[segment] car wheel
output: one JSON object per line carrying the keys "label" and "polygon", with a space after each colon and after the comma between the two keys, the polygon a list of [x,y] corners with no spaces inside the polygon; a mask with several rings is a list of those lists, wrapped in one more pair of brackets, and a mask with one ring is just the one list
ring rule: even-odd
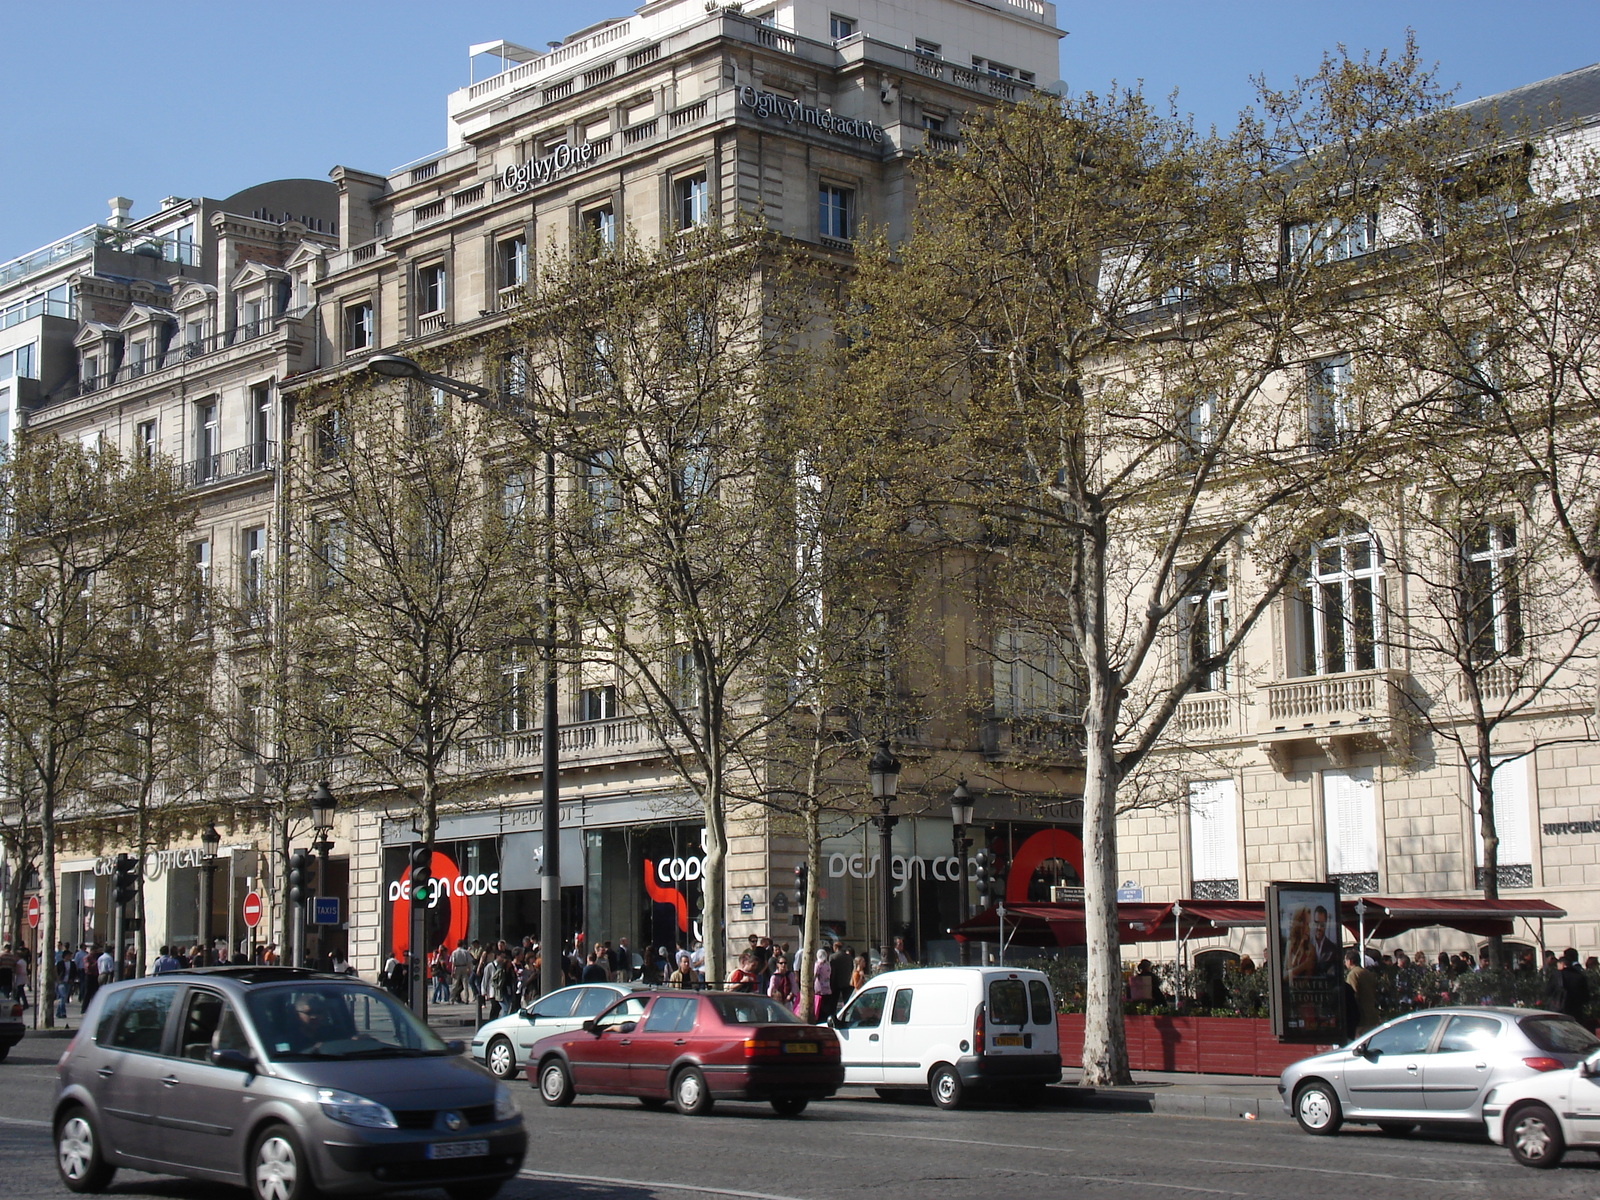
{"label": "car wheel", "polygon": [[1542,1169],[1554,1168],[1562,1161],[1566,1147],[1559,1123],[1554,1113],[1544,1105],[1528,1105],[1514,1111],[1506,1120],[1505,1142],[1513,1158],[1522,1165]]}
{"label": "car wheel", "polygon": [[708,1114],[714,1106],[714,1101],[702,1073],[694,1067],[686,1067],[677,1076],[673,1085],[673,1099],[677,1111],[683,1115],[696,1116]]}
{"label": "car wheel", "polygon": [[246,1175],[246,1183],[254,1200],[308,1200],[317,1194],[309,1173],[309,1163],[292,1130],[282,1124],[269,1126],[258,1135],[251,1148]]}
{"label": "car wheel", "polygon": [[1315,1135],[1332,1135],[1338,1132],[1343,1122],[1341,1105],[1331,1086],[1320,1080],[1313,1080],[1301,1085],[1295,1094],[1294,1111],[1296,1121],[1305,1132]]}
{"label": "car wheel", "polygon": [[940,1108],[950,1110],[960,1107],[963,1102],[965,1087],[959,1075],[953,1067],[947,1064],[941,1064],[932,1071],[929,1080],[929,1090],[934,1103]]}
{"label": "car wheel", "polygon": [[804,1098],[787,1097],[774,1099],[770,1102],[773,1109],[779,1116],[792,1117],[802,1114],[808,1106],[808,1100]]}
{"label": "car wheel", "polygon": [[0,1062],[5,1062],[11,1048],[10,1046],[0,1047]]}
{"label": "car wheel", "polygon": [[657,1096],[640,1096],[639,1099],[641,1104],[647,1109],[653,1111],[659,1111],[665,1108],[669,1102],[665,1099]]}
{"label": "car wheel", "polygon": [[512,1078],[516,1070],[516,1058],[515,1051],[509,1040],[504,1037],[495,1037],[486,1049],[486,1064],[491,1073],[498,1079],[503,1081]]}
{"label": "car wheel", "polygon": [[80,1193],[96,1193],[106,1189],[115,1174],[115,1168],[108,1164],[103,1157],[97,1130],[87,1111],[79,1107],[70,1109],[58,1120],[55,1137],[57,1166],[61,1181],[69,1190]]}
{"label": "car wheel", "polygon": [[560,1058],[549,1058],[540,1066],[538,1089],[541,1100],[547,1105],[553,1107],[562,1107],[572,1104],[576,1094],[570,1073],[565,1063]]}
{"label": "car wheel", "polygon": [[1414,1133],[1419,1127],[1416,1123],[1400,1122],[1379,1122],[1377,1126],[1381,1133],[1388,1137],[1399,1138],[1407,1137]]}

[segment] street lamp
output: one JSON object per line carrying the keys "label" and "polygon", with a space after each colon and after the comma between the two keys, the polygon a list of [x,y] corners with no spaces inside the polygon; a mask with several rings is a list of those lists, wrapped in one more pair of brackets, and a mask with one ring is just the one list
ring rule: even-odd
{"label": "street lamp", "polygon": [[[972,841],[966,835],[966,829],[973,823],[974,813],[973,799],[967,787],[964,776],[959,779],[950,797],[952,821],[953,849],[958,862],[956,922],[958,927],[967,919],[967,853]],[[959,943],[960,962],[964,965],[967,961],[968,953],[966,941]]]}
{"label": "street lamp", "polygon": [[897,793],[900,762],[890,751],[886,741],[881,740],[867,765],[871,795],[880,805],[881,812],[871,819],[879,831],[879,919],[880,962],[887,968],[892,945],[890,908],[892,901],[892,830],[899,820],[888,811]]}
{"label": "street lamp", "polygon": [[[317,839],[312,846],[319,859],[317,883],[312,895],[313,917],[315,921],[316,897],[328,890],[329,868],[329,857],[332,847],[331,836],[337,804],[326,780],[318,780],[308,793],[307,802],[311,820],[317,833]],[[319,923],[318,928],[317,947],[320,958],[325,949],[323,928]]]}
{"label": "street lamp", "polygon": [[[204,879],[204,896],[201,908],[201,941],[204,957],[204,965],[209,965],[213,952],[211,941],[211,923],[214,900],[214,877],[221,840],[221,835],[210,821],[206,830],[201,834],[202,864]],[[118,947],[119,957],[122,950]]]}
{"label": "street lamp", "polygon": [[[542,726],[542,835],[540,941],[542,963],[540,992],[547,995],[563,986],[560,878],[559,741],[557,638],[554,525],[556,513],[556,467],[553,443],[544,444],[544,515],[549,532],[544,549],[545,597],[545,629],[540,643],[544,667]],[[419,381],[514,420],[527,438],[537,444],[537,428],[531,415],[499,401],[488,388],[425,371],[416,361],[403,355],[383,354],[366,359],[366,367],[384,378]]]}

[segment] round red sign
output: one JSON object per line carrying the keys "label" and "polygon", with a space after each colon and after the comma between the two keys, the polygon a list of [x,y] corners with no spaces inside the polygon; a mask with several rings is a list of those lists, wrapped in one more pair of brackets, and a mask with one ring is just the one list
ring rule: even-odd
{"label": "round red sign", "polygon": [[30,928],[37,929],[41,921],[40,899],[35,895],[29,899],[27,910],[27,921]]}
{"label": "round red sign", "polygon": [[243,899],[242,910],[244,922],[248,927],[253,928],[259,924],[262,913],[262,900],[258,893],[252,891]]}

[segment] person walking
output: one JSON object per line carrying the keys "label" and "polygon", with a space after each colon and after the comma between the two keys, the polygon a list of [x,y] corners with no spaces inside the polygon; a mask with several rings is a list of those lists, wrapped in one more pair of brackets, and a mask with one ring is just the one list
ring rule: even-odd
{"label": "person walking", "polygon": [[490,1007],[486,1018],[491,1021],[499,1017],[502,1005],[503,983],[503,970],[501,960],[497,951],[487,951],[483,957],[483,964],[479,978],[479,991]]}
{"label": "person walking", "polygon": [[827,947],[819,947],[814,964],[813,988],[814,992],[812,1019],[818,1023],[825,1023],[834,1015],[836,998],[832,989],[832,967]]}
{"label": "person walking", "polygon": [[452,977],[450,999],[457,1003],[464,1003],[469,1001],[468,993],[473,965],[473,959],[466,940],[462,939],[457,944],[451,958]]}
{"label": "person walking", "polygon": [[766,995],[793,1011],[798,998],[797,992],[787,959],[780,952],[773,960],[766,990]]}
{"label": "person walking", "polygon": [[1350,990],[1348,996],[1352,1006],[1350,1025],[1352,1038],[1358,1038],[1378,1025],[1377,976],[1362,963],[1360,953],[1353,948],[1346,951],[1344,955],[1346,969],[1345,982]]}
{"label": "person walking", "polygon": [[1589,998],[1588,980],[1580,964],[1579,955],[1575,948],[1569,947],[1564,950],[1562,957],[1563,964],[1560,973],[1562,985],[1562,1011],[1587,1028],[1586,1014]]}
{"label": "person walking", "polygon": [[853,991],[852,976],[854,965],[854,958],[849,947],[841,942],[837,944],[834,954],[830,958],[830,979],[834,997],[833,1006],[835,1012],[840,1011],[848,1001]]}

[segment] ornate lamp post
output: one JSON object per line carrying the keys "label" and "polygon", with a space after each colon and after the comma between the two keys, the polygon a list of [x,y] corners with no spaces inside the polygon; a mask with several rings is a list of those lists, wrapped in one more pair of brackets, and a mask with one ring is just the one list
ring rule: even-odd
{"label": "ornate lamp post", "polygon": [[[959,927],[967,918],[968,881],[967,876],[967,852],[971,845],[971,839],[966,836],[966,830],[973,823],[974,809],[973,800],[963,775],[959,780],[950,798],[954,855],[958,861],[956,922]],[[960,961],[964,966],[968,960],[968,946],[964,941],[959,944]]]}
{"label": "ornate lamp post", "polygon": [[897,793],[901,763],[890,751],[886,741],[881,741],[867,765],[871,795],[880,805],[880,813],[872,818],[879,832],[879,924],[880,962],[887,967],[893,943],[891,922],[892,886],[892,830],[899,820],[889,812]]}
{"label": "ornate lamp post", "polygon": [[[211,931],[214,900],[214,878],[221,838],[212,821],[201,835],[203,883],[203,897],[201,903],[200,933],[205,965],[210,965],[213,954]],[[119,946],[118,951],[119,958],[122,950]]]}
{"label": "ornate lamp post", "polygon": [[[312,905],[315,910],[317,896],[325,893],[329,885],[329,857],[332,847],[331,835],[334,822],[337,803],[325,780],[319,780],[308,793],[307,802],[311,821],[315,828],[317,839],[311,846],[318,856],[318,869],[316,886],[312,893]],[[326,950],[324,932],[319,924],[317,932],[317,950],[319,959]]]}

